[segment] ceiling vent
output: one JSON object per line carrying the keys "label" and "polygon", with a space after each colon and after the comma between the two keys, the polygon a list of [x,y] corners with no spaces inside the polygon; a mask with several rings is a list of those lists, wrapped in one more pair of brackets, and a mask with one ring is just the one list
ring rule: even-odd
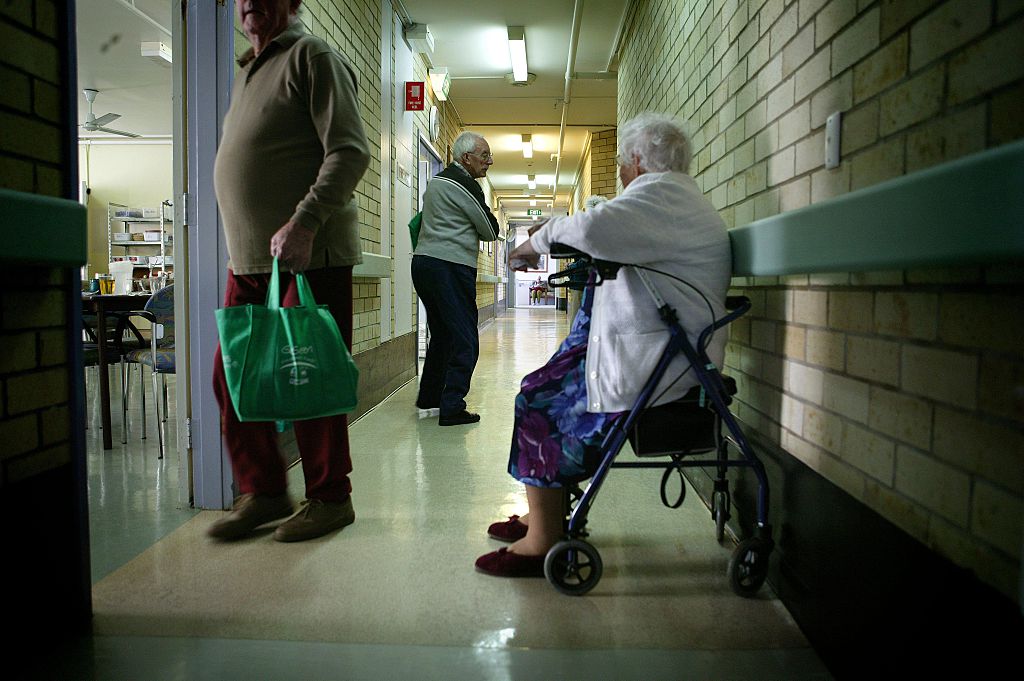
{"label": "ceiling vent", "polygon": [[520,87],[524,87],[532,84],[537,78],[537,73],[529,72],[525,81],[517,81],[512,73],[505,74],[504,78],[507,83],[513,86]]}

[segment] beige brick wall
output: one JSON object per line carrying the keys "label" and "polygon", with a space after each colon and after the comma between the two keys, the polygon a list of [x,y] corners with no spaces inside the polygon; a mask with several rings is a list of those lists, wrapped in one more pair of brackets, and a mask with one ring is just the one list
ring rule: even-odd
{"label": "beige brick wall", "polygon": [[593,139],[592,135],[587,141],[582,155],[580,161],[580,167],[576,178],[575,179],[569,209],[569,214],[584,210],[586,198],[592,194],[592,163]]}
{"label": "beige brick wall", "polygon": [[[1,264],[0,273],[0,389],[0,489],[71,462],[70,384],[66,327],[68,311],[66,298],[67,274],[63,269]],[[60,164],[65,153],[63,131],[67,123],[62,108],[58,15],[64,13],[45,0],[26,0],[0,3],[0,188],[59,197],[63,195],[64,171]]]}
{"label": "beige brick wall", "polygon": [[599,195],[611,199],[617,194],[617,167],[615,160],[617,153],[617,132],[615,128],[591,133],[581,158],[579,171],[574,183],[570,209],[570,213],[584,209],[586,198],[592,195]]}
{"label": "beige brick wall", "polygon": [[0,188],[61,197],[64,173],[60,166],[63,140],[63,124],[59,89],[63,85],[61,81],[57,15],[52,4],[44,0],[22,0],[18,2],[0,2]]}
{"label": "beige brick wall", "polygon": [[[695,146],[694,177],[731,227],[749,223],[1024,137],[1024,3],[999,0],[666,0],[635,3],[619,71],[619,121],[645,110],[670,112],[687,121]],[[731,328],[727,368],[742,386],[737,411],[744,423],[934,549],[1012,597],[1017,598],[1024,511],[1024,362],[1020,342],[1024,328],[1024,278],[1016,268],[992,267],[744,278],[734,281],[735,290],[753,298],[755,310]],[[841,166],[824,170],[823,130],[827,115],[843,111]]]}
{"label": "beige brick wall", "polygon": [[591,140],[591,194],[612,198],[617,194],[617,167],[615,160],[617,153],[617,132],[614,128],[593,133]]}

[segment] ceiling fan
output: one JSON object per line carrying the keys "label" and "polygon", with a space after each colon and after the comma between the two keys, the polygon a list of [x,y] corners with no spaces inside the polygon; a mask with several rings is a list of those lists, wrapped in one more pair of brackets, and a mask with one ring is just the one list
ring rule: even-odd
{"label": "ceiling fan", "polygon": [[83,89],[83,93],[89,105],[89,108],[85,122],[79,126],[85,130],[91,132],[100,131],[133,138],[141,137],[140,135],[128,132],[105,127],[109,123],[121,117],[121,115],[116,113],[108,113],[97,118],[93,111],[93,104],[99,92],[94,89]]}

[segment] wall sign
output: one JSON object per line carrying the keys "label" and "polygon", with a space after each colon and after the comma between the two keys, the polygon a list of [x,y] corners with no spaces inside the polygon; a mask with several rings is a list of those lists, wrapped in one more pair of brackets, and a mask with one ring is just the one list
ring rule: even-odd
{"label": "wall sign", "polygon": [[424,111],[425,93],[424,82],[408,81],[406,84],[406,92],[405,111]]}

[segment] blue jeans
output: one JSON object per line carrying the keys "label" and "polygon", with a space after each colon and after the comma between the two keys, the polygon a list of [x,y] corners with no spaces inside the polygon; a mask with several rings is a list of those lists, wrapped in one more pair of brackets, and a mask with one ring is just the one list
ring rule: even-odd
{"label": "blue jeans", "polygon": [[427,324],[430,335],[416,405],[421,408],[439,408],[442,416],[454,415],[466,409],[465,395],[469,392],[472,375],[479,356],[478,317],[476,302],[476,269],[471,267],[423,255],[413,255],[411,269],[413,282],[417,293],[427,311]]}

